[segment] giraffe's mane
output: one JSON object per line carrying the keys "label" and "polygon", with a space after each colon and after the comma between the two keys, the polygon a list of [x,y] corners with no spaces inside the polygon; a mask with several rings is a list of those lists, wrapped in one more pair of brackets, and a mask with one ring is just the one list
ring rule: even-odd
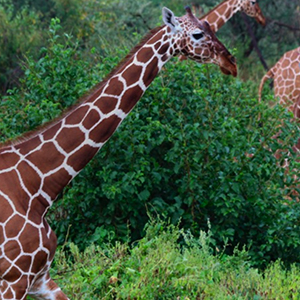
{"label": "giraffe's mane", "polygon": [[43,124],[32,130],[24,133],[19,136],[12,138],[0,143],[0,149],[12,145],[16,145],[23,142],[29,140],[40,133],[45,129],[55,124],[62,119],[67,115],[73,111],[84,102],[90,98],[110,80],[113,76],[119,72],[126,63],[126,62],[132,58],[135,53],[145,45],[147,41],[148,41],[157,33],[167,25],[162,25],[151,30],[141,39],[140,43],[136,45],[104,79],[93,87],[77,100],[76,103],[65,110],[58,116],[52,120],[48,121]]}

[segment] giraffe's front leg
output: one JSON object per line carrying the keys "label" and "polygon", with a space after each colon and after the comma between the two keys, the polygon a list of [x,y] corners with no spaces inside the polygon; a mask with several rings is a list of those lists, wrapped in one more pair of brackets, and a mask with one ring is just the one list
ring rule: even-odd
{"label": "giraffe's front leg", "polygon": [[31,288],[28,294],[32,297],[37,300],[69,300],[69,298],[63,293],[59,287],[50,277],[49,273],[46,273],[38,279],[36,280],[34,284]]}

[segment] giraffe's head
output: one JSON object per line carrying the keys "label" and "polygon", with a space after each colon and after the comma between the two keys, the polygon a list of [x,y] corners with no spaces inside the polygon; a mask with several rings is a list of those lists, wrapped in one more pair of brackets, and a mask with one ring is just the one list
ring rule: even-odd
{"label": "giraffe's head", "polygon": [[266,20],[260,8],[257,0],[242,0],[241,11],[247,14],[248,16],[253,17],[254,17],[257,22],[263,26],[267,25],[266,24]]}
{"label": "giraffe's head", "polygon": [[186,9],[187,14],[182,17],[175,17],[172,11],[167,8],[163,8],[163,19],[165,23],[169,28],[170,38],[174,46],[174,52],[196,61],[200,63],[212,63],[218,65],[224,74],[236,76],[237,74],[237,68],[235,59],[221,42],[217,38],[211,29],[208,23],[200,21],[192,14],[191,10],[188,6]]}

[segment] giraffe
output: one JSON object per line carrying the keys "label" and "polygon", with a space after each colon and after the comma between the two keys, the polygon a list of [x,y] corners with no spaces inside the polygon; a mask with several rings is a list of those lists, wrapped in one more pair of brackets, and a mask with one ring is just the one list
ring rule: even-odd
{"label": "giraffe", "polygon": [[289,110],[293,113],[295,118],[300,118],[300,47],[296,48],[296,49],[286,52],[279,60],[265,75],[262,79],[260,83],[259,90],[259,101],[261,101],[261,96],[264,84],[268,79],[274,79],[274,95],[279,98],[279,104],[287,105]]}
{"label": "giraffe", "polygon": [[265,26],[266,24],[266,20],[260,8],[257,0],[225,0],[218,5],[213,9],[203,16],[201,18],[202,21],[207,21],[210,25],[213,31],[216,32],[236,13],[240,11],[245,13],[249,16],[254,18],[260,25]]}
{"label": "giraffe", "polygon": [[199,21],[192,13],[190,8],[186,6],[186,15],[177,18],[172,11],[164,7],[162,11],[164,24],[152,30],[132,51],[107,78],[95,87],[68,112],[50,123],[15,142],[4,143],[0,149],[0,300],[24,300],[27,295],[40,300],[64,300],[68,298],[50,277],[49,270],[56,248],[56,236],[45,219],[47,211],[63,188],[77,175],[107,141],[135,105],[166,62],[174,56],[182,54],[199,63],[212,63],[218,65],[225,74],[238,75],[235,59],[217,38],[206,22]]}

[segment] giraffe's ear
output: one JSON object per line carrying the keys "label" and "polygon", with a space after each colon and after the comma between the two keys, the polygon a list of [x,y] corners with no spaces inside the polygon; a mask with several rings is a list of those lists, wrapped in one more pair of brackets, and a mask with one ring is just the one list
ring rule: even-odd
{"label": "giraffe's ear", "polygon": [[163,19],[164,23],[173,31],[171,32],[176,32],[179,28],[179,24],[175,17],[174,13],[169,9],[165,7],[163,7],[162,11]]}

